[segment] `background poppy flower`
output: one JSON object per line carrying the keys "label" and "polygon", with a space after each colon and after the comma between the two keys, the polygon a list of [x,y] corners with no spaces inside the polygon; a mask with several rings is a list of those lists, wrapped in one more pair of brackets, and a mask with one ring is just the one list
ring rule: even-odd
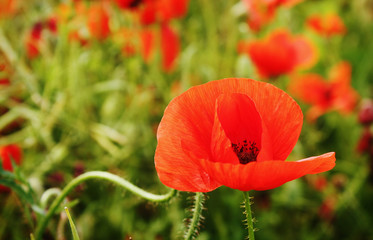
{"label": "background poppy flower", "polygon": [[[0,147],[0,157],[2,162],[2,166],[4,170],[9,171],[13,171],[12,161],[14,161],[18,166],[21,162],[22,154],[22,152],[19,146],[15,144],[10,144],[12,145],[8,145]],[[10,189],[1,185],[0,186],[0,191],[7,191]]]}
{"label": "background poppy flower", "polygon": [[293,162],[285,161],[295,145],[301,131],[303,116],[300,108],[292,98],[281,90],[269,84],[249,79],[224,79],[194,87],[172,100],[166,109],[157,132],[158,144],[155,155],[155,165],[159,178],[165,185],[182,191],[203,192],[210,191],[222,185],[243,191],[272,189],[306,174],[313,174],[329,170],[335,166],[334,152]]}
{"label": "background poppy flower", "polygon": [[321,76],[317,74],[309,74],[293,77],[288,89],[292,94],[305,102],[305,103],[312,104],[312,106],[307,113],[307,120],[313,121],[326,112],[332,110],[336,110],[342,113],[350,113],[355,108],[358,98],[357,92],[350,86],[351,76],[351,66],[346,62],[341,62],[332,68],[329,74],[329,81],[326,80]]}
{"label": "background poppy flower", "polygon": [[179,38],[175,31],[174,31],[166,24],[162,24],[161,31],[161,44],[163,69],[166,71],[170,71],[173,69],[175,62],[176,59],[179,54],[180,50],[180,45]]}
{"label": "background poppy flower", "polygon": [[87,22],[88,28],[92,36],[93,37],[97,39],[102,40],[108,37],[110,33],[110,31],[109,20],[110,20],[108,11],[106,10],[104,5],[100,4],[95,4],[97,5],[91,5],[89,9],[88,8]]}
{"label": "background poppy flower", "polygon": [[303,0],[242,0],[246,6],[248,13],[248,24],[250,28],[254,31],[261,31],[262,27],[268,24],[272,21],[275,16],[278,7],[283,6],[290,7]]}
{"label": "background poppy flower", "polygon": [[245,43],[241,42],[239,46],[239,51],[248,54],[255,65],[260,75],[265,78],[272,77],[276,77],[283,74],[288,74],[297,68],[311,67],[317,61],[317,56],[315,48],[309,40],[302,36],[292,36],[287,30],[281,29],[273,32],[266,38],[261,40],[256,40]]}
{"label": "background poppy flower", "polygon": [[307,26],[319,34],[323,36],[329,37],[335,35],[341,35],[345,33],[346,32],[346,28],[342,20],[338,15],[334,14],[329,14],[324,16],[317,14],[310,16],[307,20]]}

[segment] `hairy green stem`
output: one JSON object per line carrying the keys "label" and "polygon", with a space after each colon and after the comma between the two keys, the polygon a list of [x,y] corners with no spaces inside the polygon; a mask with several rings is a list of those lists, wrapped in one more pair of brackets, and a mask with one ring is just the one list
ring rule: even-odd
{"label": "hairy green stem", "polygon": [[136,186],[122,178],[116,175],[112,174],[108,172],[98,171],[91,171],[83,174],[74,179],[62,190],[61,194],[56,197],[52,203],[46,215],[40,222],[36,230],[35,235],[35,240],[41,240],[42,235],[49,221],[67,195],[77,186],[83,182],[93,179],[99,179],[106,180],[115,184],[129,191],[138,196],[150,201],[155,202],[165,202],[169,200],[176,195],[176,190],[171,190],[169,193],[161,195],[152,194]]}
{"label": "hairy green stem", "polygon": [[244,194],[245,207],[246,221],[247,219],[248,228],[249,240],[255,240],[254,233],[253,222],[251,208],[251,204],[250,199],[249,192],[246,191],[242,193]]}
{"label": "hairy green stem", "polygon": [[187,231],[185,235],[185,240],[189,240],[194,239],[195,236],[198,229],[199,224],[202,218],[202,215],[201,215],[203,208],[204,198],[205,200],[203,193],[198,192],[197,194],[196,192],[195,199],[194,208],[192,209],[193,215],[191,222]]}

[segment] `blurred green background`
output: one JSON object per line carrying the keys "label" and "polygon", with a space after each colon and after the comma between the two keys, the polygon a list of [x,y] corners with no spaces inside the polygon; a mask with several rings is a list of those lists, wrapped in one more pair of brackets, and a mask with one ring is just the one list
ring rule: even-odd
{"label": "blurred green background", "polygon": [[[30,58],[25,43],[28,35],[38,22],[48,19],[59,11],[62,2],[49,0],[18,1],[18,9],[9,16],[5,14],[0,20],[0,61],[11,70],[2,72],[1,78],[10,78],[11,85],[0,88],[0,105],[7,110],[0,117],[0,145],[15,143],[23,148],[23,158],[19,170],[30,184],[36,206],[43,192],[50,187],[62,188],[77,175],[85,171],[100,170],[112,172],[153,193],[165,193],[169,190],[160,183],[154,167],[154,153],[156,146],[156,128],[169,101],[193,85],[228,77],[246,77],[261,80],[248,56],[238,54],[237,47],[238,41],[262,37],[276,28],[287,28],[293,33],[306,35],[317,45],[320,55],[318,63],[308,71],[326,76],[331,66],[342,60],[348,61],[352,67],[352,86],[359,94],[361,99],[371,99],[373,90],[373,4],[371,0],[337,1],[306,0],[292,7],[279,7],[273,20],[259,32],[252,32],[247,24],[247,16],[243,3],[236,0],[190,0],[186,14],[168,23],[180,38],[180,49],[174,67],[168,72],[162,68],[162,52],[159,46],[155,47],[154,59],[148,64],[140,54],[123,55],[121,40],[117,41],[114,33],[123,27],[137,31],[140,27],[131,20],[130,13],[109,2],[111,35],[104,39],[88,39],[88,44],[69,40],[69,33],[74,23],[64,24],[58,22],[56,33],[42,29],[43,42],[38,56]],[[373,239],[373,186],[370,154],[357,154],[356,147],[364,128],[358,121],[359,104],[353,113],[345,115],[335,112],[326,113],[313,123],[305,121],[300,138],[289,159],[294,160],[335,150],[337,159],[336,168],[326,173],[303,177],[272,190],[251,193],[254,198],[253,213],[256,220],[256,239],[303,239],[307,240],[326,239]],[[185,218],[189,217],[194,194],[181,192],[167,204],[152,204],[110,184],[98,180],[83,183],[68,196],[68,201],[73,202],[70,209],[82,239],[181,239],[185,228]],[[197,239],[245,239],[247,232],[243,222],[242,193],[226,187],[221,187],[207,194],[204,216]],[[35,231],[35,214],[28,202],[13,191],[0,193],[0,239],[30,239],[30,233]],[[320,37],[305,26],[305,21],[312,13],[335,12],[343,19],[347,29],[347,34],[327,39]],[[43,239],[73,239],[63,212],[53,218]],[[290,77],[282,75],[272,84],[286,90]],[[155,23],[148,27],[158,34],[161,24]],[[298,101],[305,113],[310,105]],[[18,123],[15,128],[7,129],[14,120]],[[126,36],[137,44],[138,39]],[[74,2],[66,1],[63,3],[71,6]]]}

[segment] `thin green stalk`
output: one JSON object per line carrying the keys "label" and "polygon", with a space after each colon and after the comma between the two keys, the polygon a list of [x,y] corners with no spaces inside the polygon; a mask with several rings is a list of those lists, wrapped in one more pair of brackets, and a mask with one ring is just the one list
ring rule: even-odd
{"label": "thin green stalk", "polygon": [[247,219],[248,228],[249,240],[255,240],[254,233],[253,222],[251,208],[251,204],[250,199],[249,192],[245,191],[247,192],[243,192],[244,195],[245,207],[246,221]]}
{"label": "thin green stalk", "polygon": [[50,198],[51,200],[51,197],[60,195],[61,194],[61,190],[58,188],[51,188],[47,190],[46,190],[41,197],[40,201],[40,205],[42,209],[45,209],[49,200]]}
{"label": "thin green stalk", "polygon": [[42,235],[49,221],[67,195],[77,186],[83,182],[93,179],[101,179],[106,180],[115,184],[129,191],[138,196],[150,201],[155,202],[165,202],[169,200],[176,195],[176,190],[171,190],[168,194],[158,195],[147,192],[118,176],[107,172],[99,171],[91,171],[83,174],[74,179],[64,188],[59,196],[55,198],[50,207],[46,215],[40,222],[36,230],[35,235],[35,240],[41,240]]}
{"label": "thin green stalk", "polygon": [[194,208],[192,209],[193,215],[191,222],[187,231],[185,235],[185,240],[189,240],[194,239],[198,230],[199,224],[202,218],[202,214],[204,199],[205,199],[203,193],[196,193],[195,198]]}

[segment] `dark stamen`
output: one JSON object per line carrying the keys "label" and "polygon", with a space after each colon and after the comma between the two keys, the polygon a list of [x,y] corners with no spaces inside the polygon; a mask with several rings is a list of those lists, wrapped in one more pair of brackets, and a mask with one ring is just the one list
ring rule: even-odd
{"label": "dark stamen", "polygon": [[239,159],[239,162],[242,164],[246,164],[250,162],[256,161],[259,151],[258,147],[256,146],[256,142],[246,141],[248,140],[243,140],[243,142],[241,144],[240,142],[236,144],[232,142],[232,146],[233,150]]}

